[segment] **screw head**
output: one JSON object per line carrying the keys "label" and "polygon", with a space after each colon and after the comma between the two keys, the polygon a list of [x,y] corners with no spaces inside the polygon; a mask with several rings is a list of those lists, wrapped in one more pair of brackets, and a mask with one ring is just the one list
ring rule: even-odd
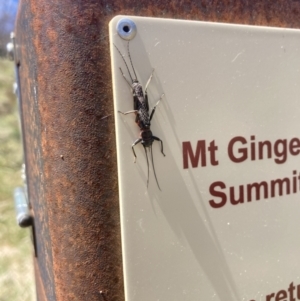
{"label": "screw head", "polygon": [[119,20],[117,24],[117,31],[120,37],[125,40],[132,40],[135,36],[137,32],[137,28],[136,25],[131,19],[127,18],[123,18]]}
{"label": "screw head", "polygon": [[13,43],[9,42],[6,46],[7,51],[7,55],[10,61],[11,59],[13,62],[14,58],[14,47]]}

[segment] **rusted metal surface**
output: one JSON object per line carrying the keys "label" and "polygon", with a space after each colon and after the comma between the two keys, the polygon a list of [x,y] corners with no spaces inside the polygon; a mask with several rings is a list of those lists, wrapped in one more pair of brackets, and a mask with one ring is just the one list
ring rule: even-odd
{"label": "rusted metal surface", "polygon": [[100,119],[113,112],[108,32],[108,23],[116,15],[120,14],[223,22],[300,28],[300,1],[292,0],[258,0],[165,1],[109,1],[75,0],[71,1],[45,0],[21,0],[16,29],[16,54],[19,59],[20,84],[25,147],[29,196],[34,214],[37,252],[36,265],[36,274],[39,300],[99,300],[124,301],[122,267],[114,125],[113,117]]}
{"label": "rusted metal surface", "polygon": [[38,266],[38,261],[36,257],[34,261],[35,280],[36,284],[36,288],[38,299],[40,301],[45,301],[49,300],[46,296],[44,285],[40,274],[40,270]]}

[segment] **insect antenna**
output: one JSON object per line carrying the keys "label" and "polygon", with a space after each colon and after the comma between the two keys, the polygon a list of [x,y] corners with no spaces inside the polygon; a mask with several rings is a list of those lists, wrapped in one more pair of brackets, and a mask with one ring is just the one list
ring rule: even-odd
{"label": "insect antenna", "polygon": [[[130,72],[127,64],[122,54],[121,53],[121,52],[115,44],[113,44],[119,53],[123,60],[125,64],[127,69],[132,82],[133,82],[133,79]],[[131,59],[130,60],[131,62]],[[132,65],[132,62],[131,63]],[[133,70],[134,72],[134,69]],[[135,75],[135,72],[134,73]]]}
{"label": "insect antenna", "polygon": [[128,40],[127,51],[128,49],[128,54],[131,64],[135,77],[135,79],[137,79],[136,72],[135,74],[135,69],[134,69],[131,57],[129,49],[129,42]]}
{"label": "insect antenna", "polygon": [[151,158],[153,170],[157,185],[160,191],[161,191],[161,189],[158,182],[155,170],[153,157],[152,146],[151,144],[150,148]]}
{"label": "insect antenna", "polygon": [[149,162],[147,153],[146,148],[145,146],[144,148],[147,161],[147,167],[148,171],[147,180],[147,187],[148,189],[149,179]]}

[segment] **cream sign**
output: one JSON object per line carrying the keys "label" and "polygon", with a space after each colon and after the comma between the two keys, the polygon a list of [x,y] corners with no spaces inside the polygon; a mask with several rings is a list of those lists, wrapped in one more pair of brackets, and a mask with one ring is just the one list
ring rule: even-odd
{"label": "cream sign", "polygon": [[300,228],[299,214],[300,210],[300,34],[299,30],[123,16],[117,16],[110,22],[110,34],[119,181],[123,260],[126,301],[178,300],[183,301],[205,300],[212,301],[300,301],[300,242],[298,235]]}

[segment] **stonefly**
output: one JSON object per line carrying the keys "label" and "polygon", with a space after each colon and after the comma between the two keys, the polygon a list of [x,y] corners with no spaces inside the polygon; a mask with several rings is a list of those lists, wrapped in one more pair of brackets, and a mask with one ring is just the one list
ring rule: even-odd
{"label": "stonefly", "polygon": [[144,148],[147,161],[148,174],[147,179],[147,188],[149,183],[149,162],[148,158],[147,149],[150,149],[151,160],[155,178],[158,188],[161,190],[158,182],[155,170],[153,158],[152,145],[155,140],[161,142],[161,153],[165,156],[163,149],[163,143],[161,139],[153,135],[150,128],[152,119],[155,112],[156,108],[164,95],[163,93],[152,110],[149,116],[149,107],[147,91],[148,86],[153,76],[154,68],[146,84],[145,89],[145,93],[143,93],[143,89],[137,78],[130,54],[129,47],[129,43],[128,41],[127,49],[128,55],[135,78],[132,77],[131,73],[127,64],[123,56],[118,48],[114,43],[114,45],[122,58],[128,71],[129,77],[130,75],[131,82],[127,79],[121,68],[120,69],[122,75],[125,80],[130,87],[133,95],[133,106],[134,110],[126,112],[117,111],[124,115],[134,113],[136,116],[135,121],[140,129],[140,137],[134,141],[132,145],[132,149],[134,157],[134,164],[137,157],[134,148],[137,144],[141,143]]}

